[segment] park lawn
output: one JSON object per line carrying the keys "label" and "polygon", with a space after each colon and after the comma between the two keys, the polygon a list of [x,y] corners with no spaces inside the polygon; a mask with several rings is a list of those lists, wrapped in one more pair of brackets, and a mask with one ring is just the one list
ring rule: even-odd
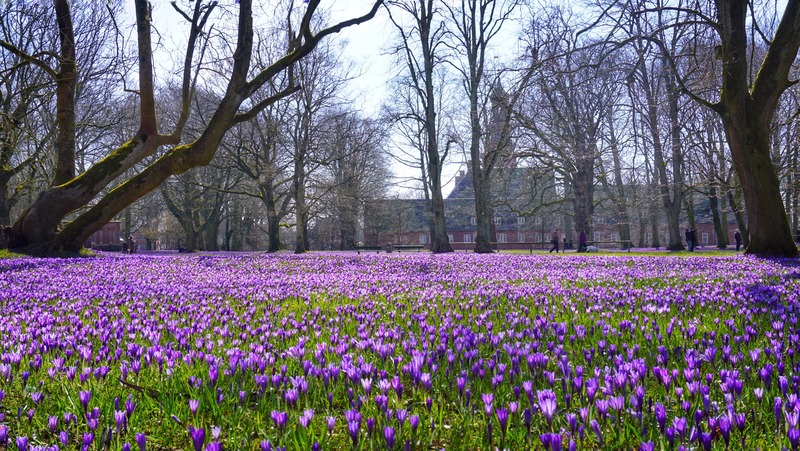
{"label": "park lawn", "polygon": [[0,262],[0,413],[0,447],[29,449],[57,445],[62,449],[121,449],[145,441],[148,449],[310,449],[404,449],[568,448],[571,443],[579,449],[656,449],[794,448],[798,439],[798,308],[800,269],[796,260],[763,260],[727,253],[722,256],[566,254],[562,255],[391,254],[231,255],[120,255],[83,259],[7,259]]}

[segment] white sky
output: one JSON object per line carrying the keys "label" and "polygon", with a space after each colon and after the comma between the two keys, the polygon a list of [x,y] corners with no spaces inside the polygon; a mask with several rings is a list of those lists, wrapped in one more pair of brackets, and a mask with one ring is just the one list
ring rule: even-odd
{"label": "white sky", "polygon": [[[355,78],[350,83],[347,95],[366,117],[376,117],[380,112],[381,106],[391,94],[388,90],[388,82],[398,71],[393,56],[384,53],[391,44],[395,32],[385,9],[381,7],[374,19],[360,25],[349,27],[330,38],[347,41],[347,49],[343,57],[350,60],[345,62],[353,64]],[[176,23],[185,28],[184,20],[173,10],[169,0],[152,0],[155,26],[167,42],[163,43],[168,47],[180,47],[185,36],[181,33],[170,34]],[[372,0],[323,0],[322,6],[331,12],[331,23],[335,23],[365,14],[372,5]],[[445,195],[451,190],[454,175],[458,170],[465,168],[458,162],[463,161],[463,156],[457,154],[448,158],[453,162],[445,167],[443,181],[448,184],[444,190]],[[396,176],[417,176],[419,172],[417,168],[410,168],[394,162],[392,169]],[[170,70],[172,65],[168,55],[156,53],[157,65],[163,70]],[[178,5],[187,11],[193,4],[186,0],[178,0]],[[126,11],[133,17],[133,0],[126,0]],[[233,5],[234,0],[220,0],[221,4]],[[295,0],[300,6],[304,0]]]}

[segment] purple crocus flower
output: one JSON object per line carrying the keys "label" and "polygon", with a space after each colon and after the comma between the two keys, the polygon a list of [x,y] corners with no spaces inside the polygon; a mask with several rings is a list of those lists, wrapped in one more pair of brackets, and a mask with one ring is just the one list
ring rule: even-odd
{"label": "purple crocus flower", "polygon": [[416,433],[418,427],[420,422],[420,418],[419,415],[412,415],[409,419],[409,423],[412,429],[412,433]]}
{"label": "purple crocus flower", "polygon": [[487,416],[491,415],[493,409],[492,405],[493,401],[493,394],[491,393],[484,393],[481,397],[484,404],[484,411]]}
{"label": "purple crocus flower", "polygon": [[704,432],[700,432],[700,441],[705,451],[710,451],[712,447],[712,437],[711,433]]}
{"label": "purple crocus flower", "polygon": [[288,421],[288,413],[284,412],[273,410],[270,415],[271,418],[280,431],[282,432]]}
{"label": "purple crocus flower", "polygon": [[25,436],[20,436],[22,437],[17,437],[15,442],[17,447],[19,451],[27,451],[28,445],[28,438]]}
{"label": "purple crocus flower", "polygon": [[138,447],[139,447],[139,451],[146,451],[146,437],[145,433],[137,433],[135,437],[136,442]]}
{"label": "purple crocus flower", "polygon": [[504,435],[508,424],[509,414],[508,410],[504,408],[498,408],[496,411],[496,416],[499,424],[501,428],[501,433]]}
{"label": "purple crocus flower", "polygon": [[126,427],[127,423],[127,417],[124,411],[119,410],[115,410],[114,414],[114,418],[117,431],[118,435]]}
{"label": "purple crocus flower", "polygon": [[55,434],[56,430],[58,426],[58,416],[52,416],[48,417],[48,428],[51,434]]}
{"label": "purple crocus flower", "polygon": [[197,399],[191,399],[188,401],[188,405],[192,416],[196,417],[196,416],[199,406],[200,401]]}
{"label": "purple crocus flower", "polygon": [[61,445],[67,446],[69,443],[69,435],[67,431],[66,430],[62,430],[59,434],[59,441],[63,444]]}
{"label": "purple crocus flower", "polygon": [[303,412],[299,419],[300,424],[305,428],[307,428],[311,421],[314,415],[314,411],[312,409],[308,409]]}
{"label": "purple crocus flower", "polygon": [[386,446],[388,450],[392,450],[394,448],[396,440],[394,428],[387,426],[384,429],[384,435]]}
{"label": "purple crocus flower", "polygon": [[662,433],[664,433],[666,420],[666,410],[663,404],[657,402],[654,407],[654,412],[656,420],[660,429]]}
{"label": "purple crocus flower", "polygon": [[348,421],[347,424],[348,433],[350,437],[353,442],[353,447],[355,448],[357,447],[359,430],[360,428],[360,423],[355,421]]}
{"label": "purple crocus flower", "polygon": [[551,390],[541,390],[537,392],[537,396],[538,404],[539,408],[545,416],[549,424],[552,424],[552,419],[557,409],[556,396]]}
{"label": "purple crocus flower", "polygon": [[603,447],[603,443],[604,444],[602,431],[599,424],[595,419],[591,420],[590,426],[592,430],[595,434],[601,447]]}
{"label": "purple crocus flower", "polygon": [[88,405],[90,401],[92,396],[92,392],[90,391],[80,391],[79,394],[79,399],[80,403],[84,409],[85,412],[88,408]]}
{"label": "purple crocus flower", "polygon": [[272,451],[272,449],[271,442],[268,440],[262,440],[260,444],[260,451]]}
{"label": "purple crocus flower", "polygon": [[205,432],[204,428],[194,428],[193,426],[189,426],[188,431],[195,451],[202,451],[205,440]]}
{"label": "purple crocus flower", "polygon": [[794,427],[789,429],[788,434],[788,438],[791,445],[793,451],[797,451],[800,444],[800,430]]}

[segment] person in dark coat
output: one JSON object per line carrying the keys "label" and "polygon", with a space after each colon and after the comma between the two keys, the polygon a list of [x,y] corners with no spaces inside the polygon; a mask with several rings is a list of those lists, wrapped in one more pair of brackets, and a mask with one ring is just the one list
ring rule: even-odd
{"label": "person in dark coat", "polygon": [[586,252],[587,250],[587,238],[586,234],[584,230],[581,230],[579,236],[579,243],[578,252]]}
{"label": "person in dark coat", "polygon": [[551,254],[553,250],[555,250],[557,254],[559,250],[559,240],[560,238],[558,229],[556,229],[552,232],[551,237],[551,243],[553,246],[549,251]]}
{"label": "person in dark coat", "polygon": [[737,229],[734,233],[734,238],[736,245],[736,251],[739,252],[742,241],[742,236],[739,230]]}
{"label": "person in dark coat", "polygon": [[693,253],[694,247],[692,239],[692,232],[690,228],[685,229],[685,238],[687,245],[688,251]]}

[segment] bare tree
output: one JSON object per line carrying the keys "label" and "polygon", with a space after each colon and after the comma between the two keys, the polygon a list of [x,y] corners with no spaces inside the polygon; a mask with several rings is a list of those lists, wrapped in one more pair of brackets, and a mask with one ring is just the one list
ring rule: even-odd
{"label": "bare tree", "polygon": [[[469,109],[469,167],[474,193],[477,231],[475,245],[475,253],[492,253],[493,217],[490,202],[491,177],[496,166],[510,150],[510,120],[514,105],[519,96],[519,91],[512,96],[507,96],[500,86],[499,79],[487,84],[487,50],[519,4],[518,0],[462,0],[455,7],[447,6],[453,39],[454,55],[463,55],[463,59],[453,56],[451,63],[458,73],[467,98]],[[500,130],[484,130],[484,124],[488,119],[481,113],[486,111],[486,103],[494,102],[494,123],[489,125]],[[492,133],[491,137],[487,140],[487,133]]]}
{"label": "bare tree", "polygon": [[[197,46],[204,38],[203,30],[218,4],[196,1],[191,12],[181,12],[190,24],[181,82],[181,112],[172,132],[165,134],[159,132],[154,96],[155,90],[151,36],[151,11],[146,0],[136,0],[136,33],[138,46],[139,102],[139,127],[135,136],[81,174],[43,192],[34,203],[20,215],[13,227],[11,246],[41,251],[63,249],[74,250],[79,248],[87,237],[130,204],[158,187],[167,177],[210,162],[227,131],[236,124],[250,119],[268,105],[299,90],[299,86],[287,84],[258,103],[249,102],[253,95],[280,74],[309,54],[322,39],[349,26],[361,23],[373,17],[382,1],[376,0],[368,12],[363,15],[317,31],[313,20],[321,0],[308,0],[292,41],[285,54],[250,77],[253,43],[252,0],[240,0],[235,51],[229,56],[233,62],[224,92],[208,126],[196,140],[180,146],[196,79],[195,67]],[[57,90],[57,103],[60,113],[57,149],[65,154],[59,157],[59,173],[74,174],[74,158],[71,169],[67,162],[75,149],[70,143],[70,109],[76,105],[70,93],[76,67],[73,48],[69,45],[75,41],[68,1],[56,0],[57,24],[62,43],[57,69],[5,41],[0,44],[11,52],[24,58],[37,61],[37,66],[52,76],[62,88]],[[70,222],[59,228],[63,219],[70,213],[87,205],[110,184],[126,174],[127,170],[158,150],[162,146],[172,146],[169,150],[146,168],[109,192]]]}
{"label": "bare tree", "polygon": [[[453,252],[447,233],[444,210],[444,198],[442,192],[442,163],[449,149],[450,140],[444,150],[440,150],[437,99],[435,83],[436,66],[440,61],[443,42],[444,26],[441,20],[438,0],[389,0],[388,5],[391,19],[399,35],[398,54],[407,70],[406,76],[408,84],[422,108],[408,111],[409,117],[421,124],[425,137],[420,141],[425,152],[427,173],[431,195],[432,235],[430,250],[435,253]],[[411,20],[407,26],[403,20]],[[395,9],[399,14],[393,13]]]}

